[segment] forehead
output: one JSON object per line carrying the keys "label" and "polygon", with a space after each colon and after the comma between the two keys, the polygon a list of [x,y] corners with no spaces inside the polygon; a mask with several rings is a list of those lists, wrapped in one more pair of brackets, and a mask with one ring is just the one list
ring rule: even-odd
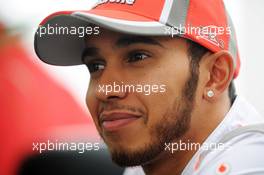
{"label": "forehead", "polygon": [[106,44],[106,43],[119,46],[119,45],[123,45],[127,46],[127,45],[140,43],[145,44],[157,44],[171,41],[179,39],[180,38],[173,38],[165,36],[149,36],[133,35],[111,31],[106,29],[100,28],[100,33],[97,35],[90,35],[86,36],[85,41],[85,42],[87,46],[91,45],[102,44],[102,43]]}

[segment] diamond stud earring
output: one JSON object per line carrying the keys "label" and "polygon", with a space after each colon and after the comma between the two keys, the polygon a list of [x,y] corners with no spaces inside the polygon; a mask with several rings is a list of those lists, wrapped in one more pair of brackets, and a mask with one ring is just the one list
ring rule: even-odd
{"label": "diamond stud earring", "polygon": [[214,92],[211,90],[210,89],[207,93],[207,96],[211,98],[214,96]]}

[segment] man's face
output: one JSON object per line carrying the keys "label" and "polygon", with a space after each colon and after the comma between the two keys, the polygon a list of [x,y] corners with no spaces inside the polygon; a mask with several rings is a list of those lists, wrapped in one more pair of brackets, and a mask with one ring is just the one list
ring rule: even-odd
{"label": "man's face", "polygon": [[[185,134],[189,127],[193,102],[197,81],[190,72],[189,60],[187,52],[188,46],[184,39],[174,39],[167,37],[145,37],[126,35],[103,30],[100,37],[91,36],[87,40],[87,48],[84,54],[84,61],[87,65],[91,74],[91,77],[86,100],[89,110],[99,133],[107,145],[112,155],[112,159],[118,164],[122,166],[129,166],[145,164],[158,156],[163,152],[165,143],[179,138]],[[121,91],[113,91],[106,94],[101,88],[106,85],[115,85],[114,84],[125,87],[125,85],[133,85],[139,87],[158,85],[163,88],[148,95],[143,91],[129,91],[125,88]]]}

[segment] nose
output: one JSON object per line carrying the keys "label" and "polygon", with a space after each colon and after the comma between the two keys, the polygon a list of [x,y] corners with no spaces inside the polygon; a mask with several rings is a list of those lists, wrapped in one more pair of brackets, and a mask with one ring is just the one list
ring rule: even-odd
{"label": "nose", "polygon": [[126,97],[127,95],[126,89],[124,88],[124,84],[122,80],[124,80],[124,78],[121,73],[115,70],[108,71],[105,69],[103,74],[98,82],[96,92],[96,97],[98,100],[106,102],[106,101],[110,101],[122,99]]}
{"label": "nose", "polygon": [[104,101],[119,99],[122,99],[126,97],[127,93],[122,82],[121,83],[117,81],[113,81],[112,83],[104,84],[99,84],[96,91],[96,96],[99,100]]}

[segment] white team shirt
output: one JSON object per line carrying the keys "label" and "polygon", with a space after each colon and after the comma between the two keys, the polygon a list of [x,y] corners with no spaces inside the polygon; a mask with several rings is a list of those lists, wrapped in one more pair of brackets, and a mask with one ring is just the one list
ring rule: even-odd
{"label": "white team shirt", "polygon": [[[224,143],[224,149],[199,149],[194,155],[183,170],[182,175],[264,175],[264,134],[260,132],[255,132],[249,131],[241,133],[237,136],[230,139]],[[224,136],[229,133],[235,129],[245,126],[248,126],[261,123],[264,123],[264,118],[257,113],[253,106],[248,103],[243,98],[238,96],[235,100],[232,106],[227,114],[220,124],[216,128],[207,138],[203,144],[204,145],[208,145],[212,144],[219,143]],[[134,168],[127,168],[123,175],[145,175],[141,167],[136,167]]]}

